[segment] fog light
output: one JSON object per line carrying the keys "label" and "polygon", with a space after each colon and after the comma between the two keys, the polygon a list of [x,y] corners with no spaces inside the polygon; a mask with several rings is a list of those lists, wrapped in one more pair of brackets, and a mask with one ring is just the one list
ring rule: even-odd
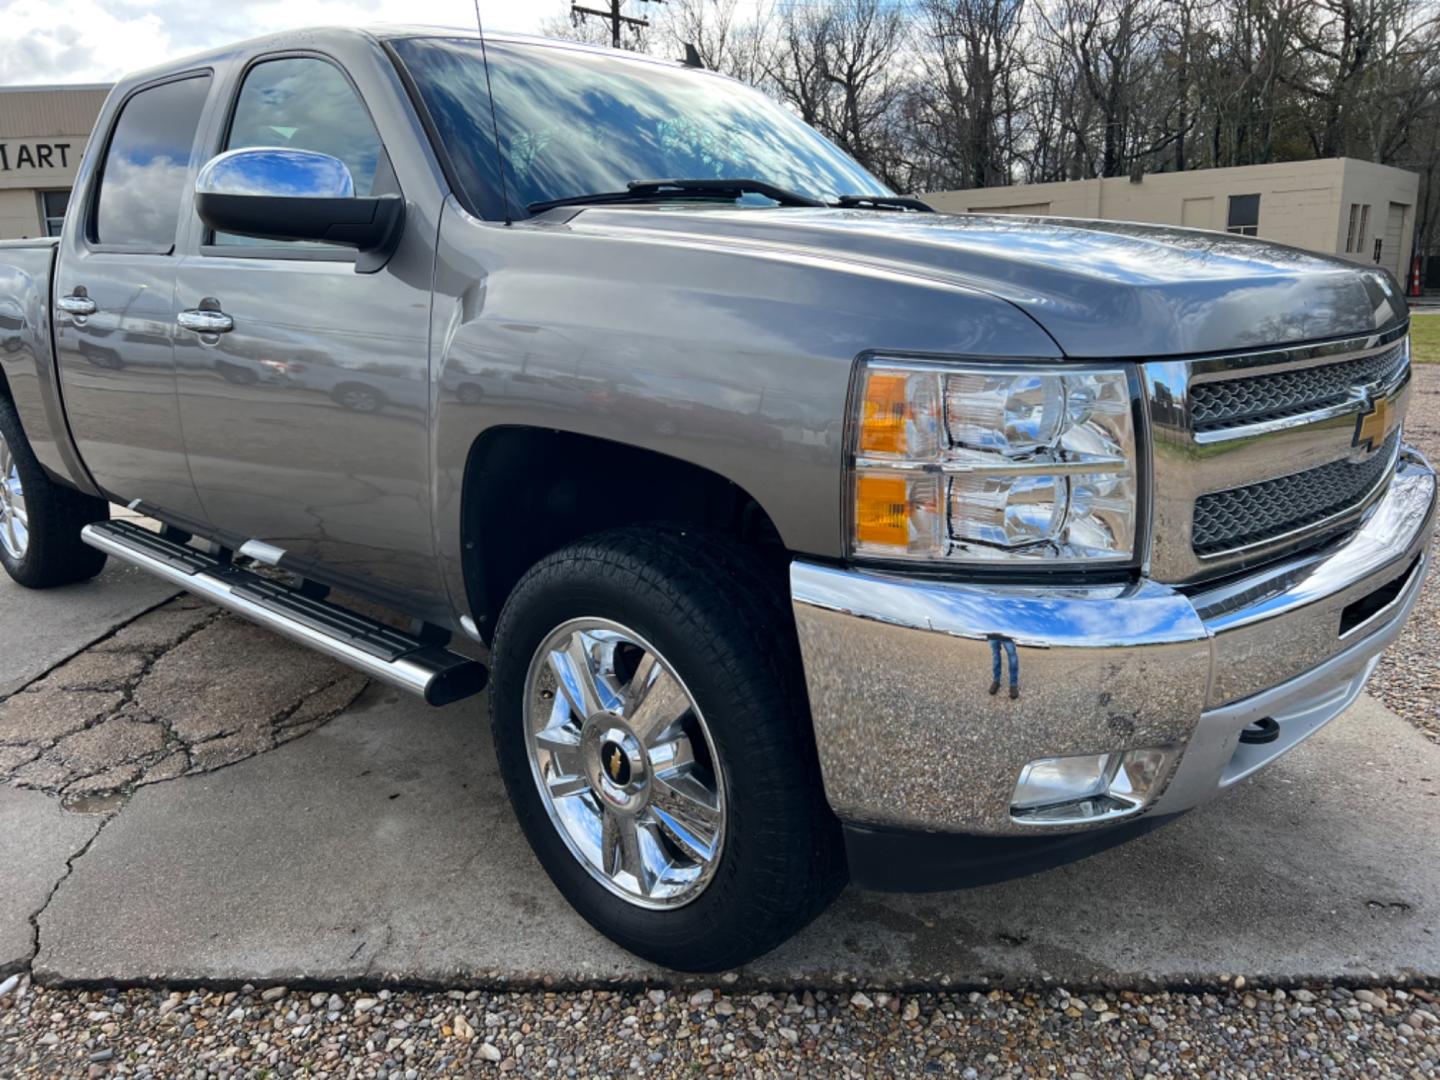
{"label": "fog light", "polygon": [[1135,814],[1147,805],[1167,776],[1173,753],[1166,748],[1144,748],[1124,752],[1035,759],[1022,768],[1012,799],[1011,814],[1016,823],[1042,825],[1092,822]]}
{"label": "fog light", "polygon": [[1111,770],[1111,754],[1101,754],[1039,759],[1028,763],[1021,772],[1012,801],[1012,810],[1023,810],[1083,799],[1104,793],[1108,786]]}

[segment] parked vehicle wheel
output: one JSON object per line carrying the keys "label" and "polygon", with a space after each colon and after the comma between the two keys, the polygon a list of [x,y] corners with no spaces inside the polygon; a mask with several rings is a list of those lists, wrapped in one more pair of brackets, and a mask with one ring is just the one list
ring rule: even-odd
{"label": "parked vehicle wheel", "polygon": [[386,400],[381,392],[365,384],[347,383],[336,388],[332,395],[334,400],[343,407],[357,413],[370,414],[378,412],[385,406]]}
{"label": "parked vehicle wheel", "polygon": [[491,719],[501,771],[521,824],[540,861],[567,900],[597,929],[641,957],[682,971],[712,971],[739,965],[775,947],[821,912],[844,883],[844,865],[837,824],[824,801],[784,582],[737,547],[708,536],[626,528],[572,545],[540,561],[518,584],[501,614],[492,658]]}
{"label": "parked vehicle wheel", "polygon": [[108,505],[104,500],[88,496],[49,479],[37,461],[25,436],[12,402],[0,397],[0,562],[15,582],[30,588],[40,589],[87,580],[101,571],[107,555],[82,543],[80,533],[85,524],[108,518]]}

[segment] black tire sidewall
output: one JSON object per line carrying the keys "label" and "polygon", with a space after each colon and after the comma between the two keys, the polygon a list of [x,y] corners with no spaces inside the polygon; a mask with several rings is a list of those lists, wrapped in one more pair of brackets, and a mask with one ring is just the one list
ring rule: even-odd
{"label": "black tire sidewall", "polygon": [[[12,403],[7,400],[0,400],[0,432],[9,448],[23,489],[28,493],[36,489],[41,482],[49,483],[33,454],[25,437]],[[35,575],[34,559],[37,539],[34,531],[27,522],[28,540],[24,557],[18,559],[12,556],[4,545],[0,543],[0,563],[16,582],[29,586]],[[0,483],[6,478],[0,476]]]}
{"label": "black tire sidewall", "polygon": [[[784,695],[758,670],[737,681],[733,673],[750,668],[723,631],[705,618],[704,597],[678,610],[665,578],[652,572],[627,586],[606,572],[614,562],[591,555],[551,566],[522,582],[506,607],[496,636],[491,705],[496,750],[510,797],[533,850],[559,889],[586,920],[631,951],[672,967],[701,971],[727,967],[777,943],[754,938],[774,902],[810,864],[822,869],[828,860],[810,858],[812,851],[772,851],[813,811],[814,783],[782,755],[752,753],[753,744],[793,721],[783,708]],[[659,910],[640,908],[614,895],[579,862],[553,824],[533,776],[523,730],[525,684],[530,663],[543,639],[563,623],[586,616],[619,622],[652,644],[676,671],[696,701],[723,766],[727,812],[726,832],[719,864],[702,894],[683,906]],[[821,879],[808,885],[828,897],[835,886]]]}
{"label": "black tire sidewall", "polygon": [[0,564],[14,581],[27,588],[40,589],[87,580],[100,572],[106,561],[105,554],[84,544],[79,537],[84,524],[108,517],[108,503],[52,481],[35,457],[12,401],[0,395],[0,431],[11,451],[25,495],[28,539],[24,557],[15,558],[0,544]]}

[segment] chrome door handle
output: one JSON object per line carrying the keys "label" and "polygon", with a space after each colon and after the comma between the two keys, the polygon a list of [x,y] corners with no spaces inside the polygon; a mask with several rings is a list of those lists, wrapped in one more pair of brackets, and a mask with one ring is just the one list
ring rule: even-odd
{"label": "chrome door handle", "polygon": [[61,310],[73,316],[85,317],[94,314],[97,309],[95,302],[83,294],[73,294],[58,298],[57,305]]}
{"label": "chrome door handle", "polygon": [[202,334],[221,334],[234,330],[234,320],[222,311],[202,309],[187,309],[178,314],[176,320],[181,327]]}

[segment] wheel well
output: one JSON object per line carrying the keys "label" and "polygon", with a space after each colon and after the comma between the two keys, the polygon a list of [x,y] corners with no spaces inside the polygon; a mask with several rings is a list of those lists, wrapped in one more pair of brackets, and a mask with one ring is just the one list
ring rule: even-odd
{"label": "wheel well", "polygon": [[467,461],[462,506],[462,538],[466,587],[477,626],[487,643],[505,598],[528,569],[546,555],[582,537],[625,525],[644,523],[667,523],[718,532],[755,546],[783,564],[788,557],[772,520],[748,493],[716,472],[660,453],[589,436],[527,427],[505,427],[489,430],[474,442]]}

